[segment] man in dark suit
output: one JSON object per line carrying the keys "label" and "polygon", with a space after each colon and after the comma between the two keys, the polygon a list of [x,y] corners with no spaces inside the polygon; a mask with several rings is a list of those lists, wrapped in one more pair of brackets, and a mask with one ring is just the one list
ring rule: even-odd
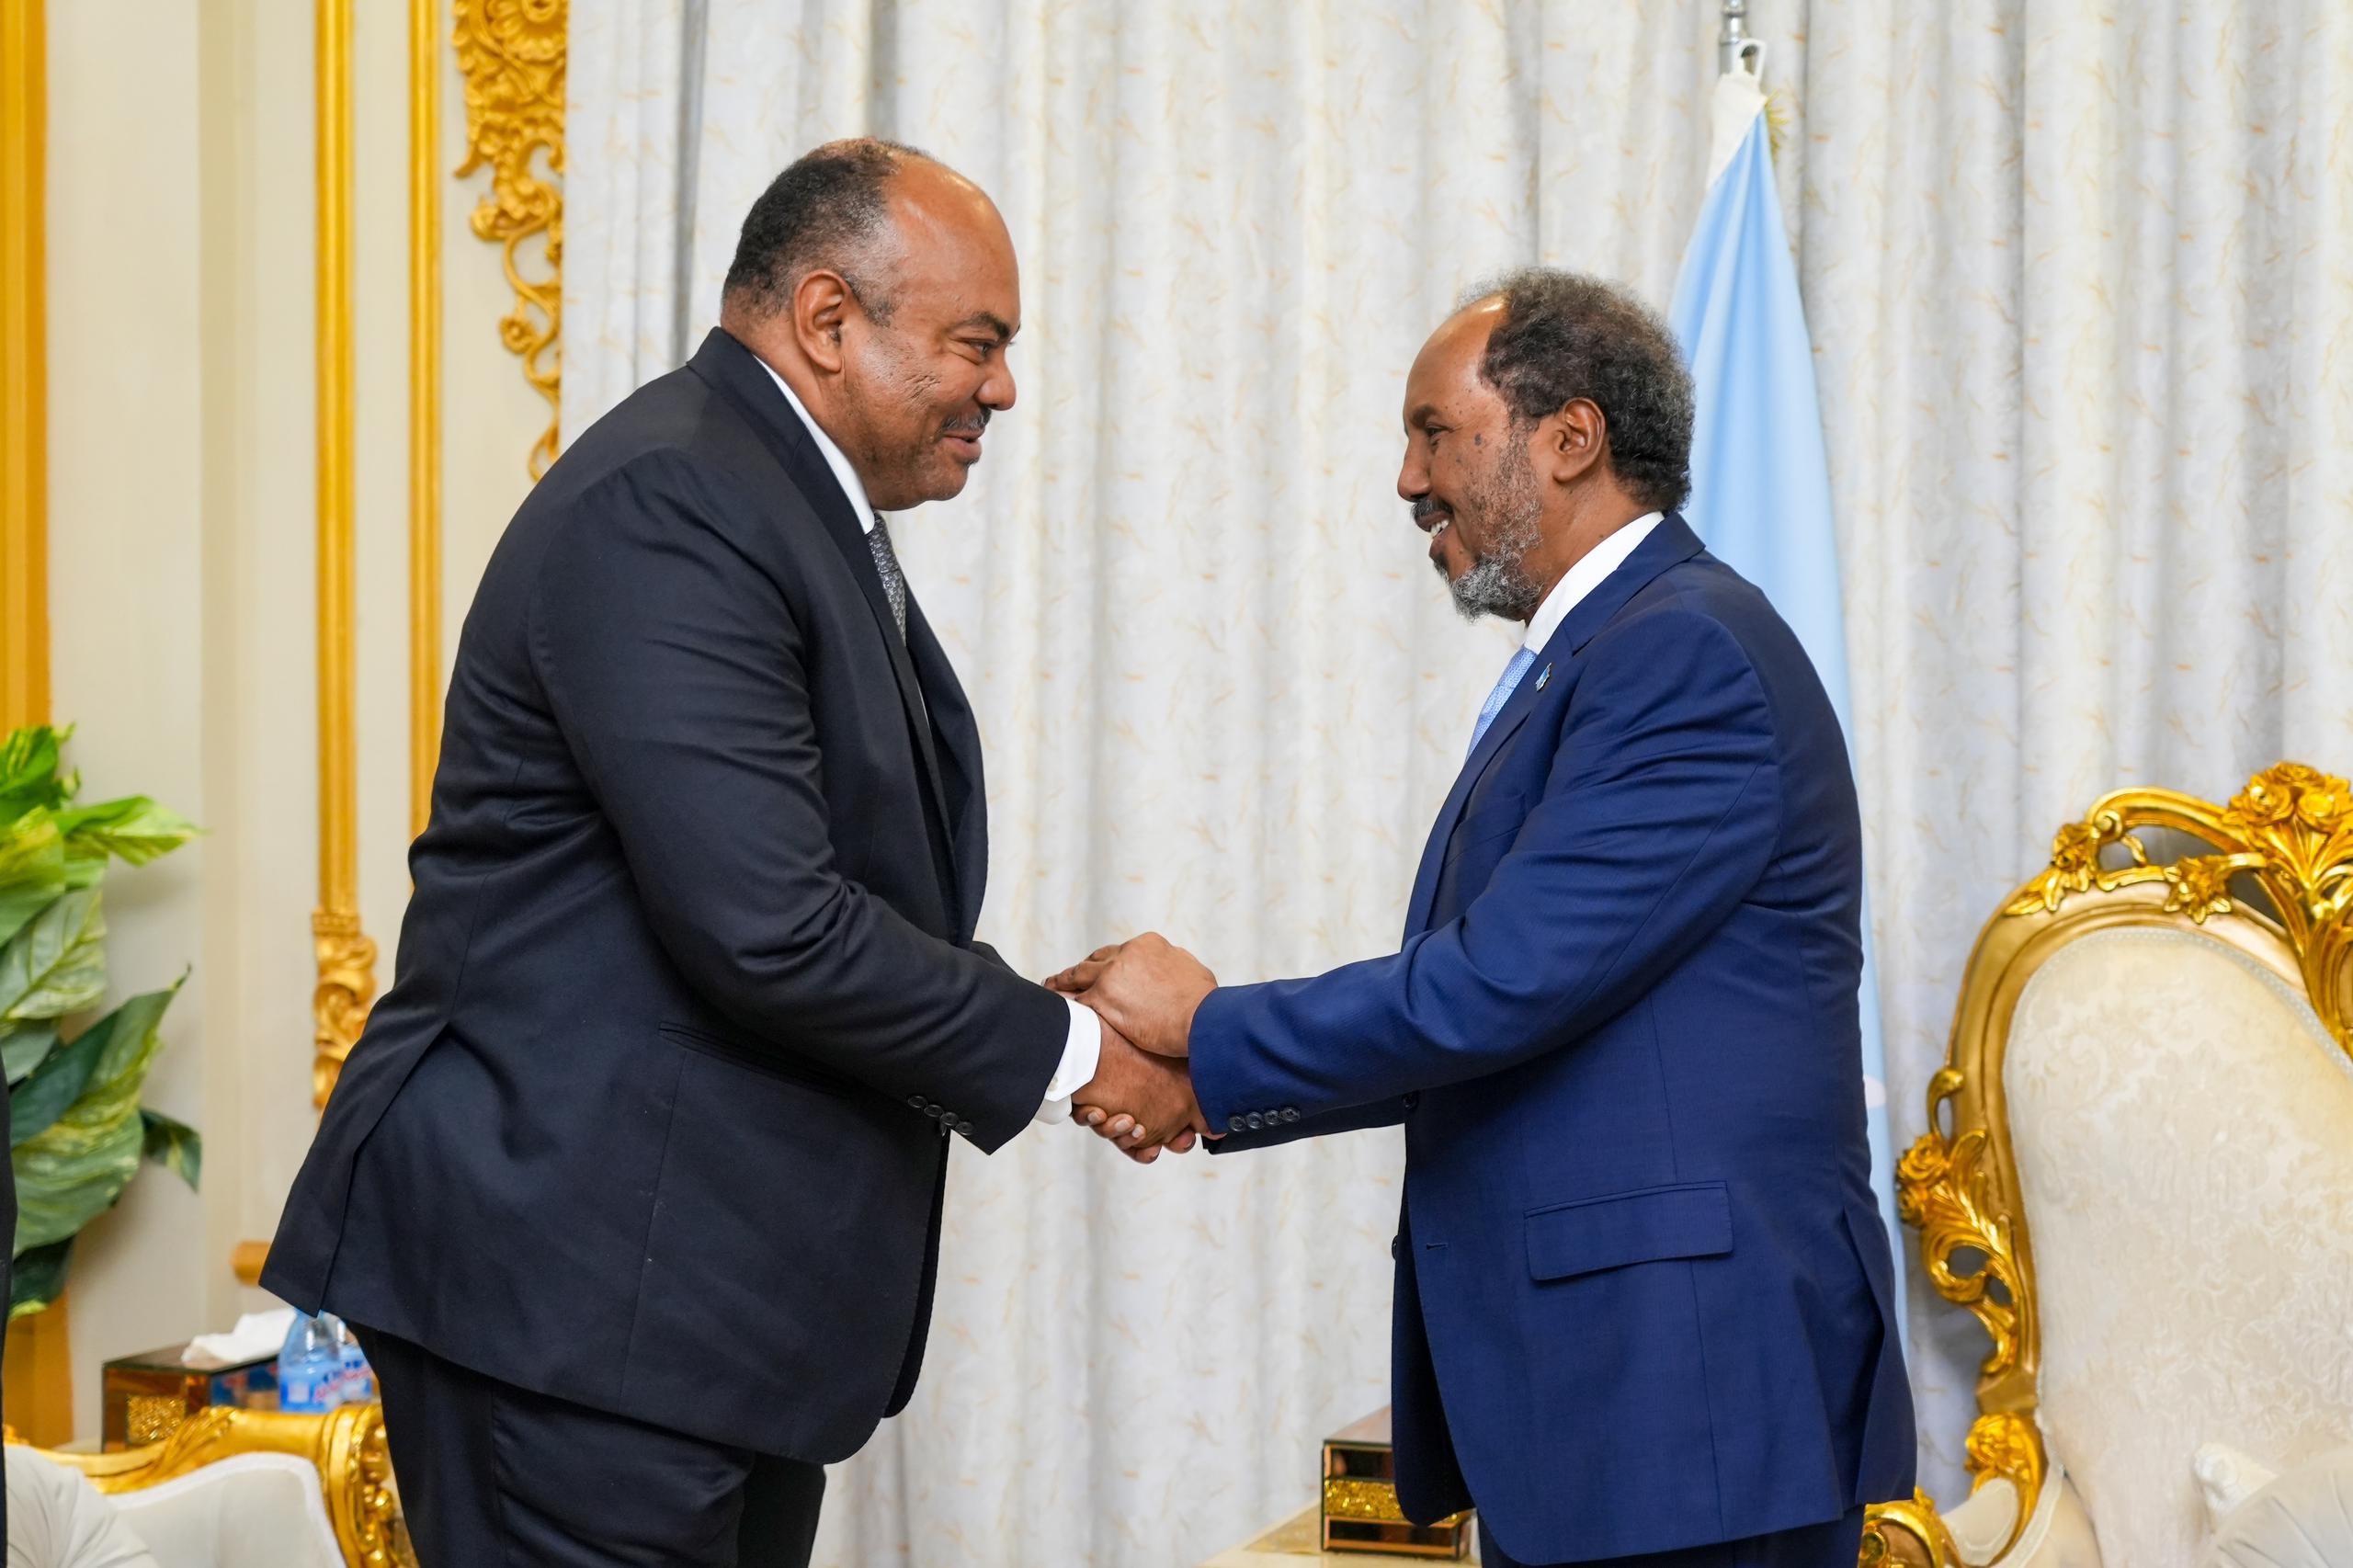
{"label": "man in dark suit", "polygon": [[912,1395],[925,1344],[950,1137],[993,1151],[1072,1098],[1129,1111],[1181,1151],[1198,1115],[1181,1065],[1145,1055],[972,939],[988,858],[979,733],[954,671],[900,574],[882,514],[956,495],[1015,389],[1005,354],[1020,321],[1017,270],[1004,223],[977,187],[910,149],[864,140],[822,147],[784,171],[747,216],[716,329],[685,368],[649,383],[576,439],[517,514],[482,578],[456,659],[430,824],[415,846],[396,979],[352,1054],[288,1202],[262,1282],[301,1309],[329,1308],[354,1324],[380,1377],[393,1460],[425,1566],[805,1563],[827,1463],[846,1458]]}
{"label": "man in dark suit", "polygon": [[[1523,640],[1480,713],[1467,759],[1427,840],[1399,952],[1310,979],[1221,988],[1199,961],[1156,937],[1140,937],[1056,977],[1144,1048],[1190,1055],[1198,1100],[1228,1150],[1402,1121],[1407,1169],[1395,1258],[1392,1414],[1400,1502],[1418,1520],[1478,1507],[1488,1565],[1624,1562],[1627,1568],[1830,1568],[1855,1562],[1865,1504],[1910,1494],[1913,1418],[1892,1308],[1892,1256],[1870,1194],[1858,1030],[1861,840],[1848,760],[1833,710],[1799,642],[1758,592],[1710,555],[1673,510],[1688,493],[1692,395],[1665,324],[1617,289],[1572,275],[1531,269],[1464,309],[1429,339],[1407,380],[1403,494],[1461,610],[1524,622]],[[1140,1148],[1156,1133],[1107,1116],[1097,1131]]]}

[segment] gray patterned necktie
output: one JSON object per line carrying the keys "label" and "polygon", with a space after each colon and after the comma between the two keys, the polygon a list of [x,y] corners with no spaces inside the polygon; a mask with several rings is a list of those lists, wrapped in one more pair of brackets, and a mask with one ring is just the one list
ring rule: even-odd
{"label": "gray patterned necktie", "polygon": [[888,532],[887,525],[881,514],[875,513],[873,528],[867,536],[871,554],[901,638],[904,642],[907,627],[907,594],[905,583]]}

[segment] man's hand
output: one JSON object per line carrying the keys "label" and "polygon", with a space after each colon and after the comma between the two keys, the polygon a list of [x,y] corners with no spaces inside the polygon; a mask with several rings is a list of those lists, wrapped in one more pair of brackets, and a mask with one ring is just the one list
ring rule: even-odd
{"label": "man's hand", "polygon": [[1046,980],[1049,987],[1074,995],[1103,1017],[1111,1027],[1145,1051],[1166,1057],[1188,1056],[1192,1018],[1202,999],[1217,987],[1216,977],[1196,957],[1155,933],[1145,933],[1124,943],[1099,949],[1086,960]]}
{"label": "man's hand", "polygon": [[[1192,1093],[1188,1073],[1184,1062],[1140,1051],[1106,1019],[1096,1076],[1073,1095],[1074,1118],[1106,1137],[1140,1164],[1153,1164],[1164,1148],[1179,1154],[1189,1151],[1207,1125]],[[1116,1120],[1117,1133],[1106,1130],[1106,1122]]]}

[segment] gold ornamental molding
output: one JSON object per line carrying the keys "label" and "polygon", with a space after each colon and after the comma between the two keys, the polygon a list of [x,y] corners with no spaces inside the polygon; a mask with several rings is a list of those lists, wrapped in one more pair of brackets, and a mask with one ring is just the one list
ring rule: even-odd
{"label": "gold ornamental molding", "polygon": [[[46,45],[44,0],[0,0],[0,730],[50,722],[51,702],[47,535],[46,308]],[[6,1417],[28,1432],[64,1439],[73,1432],[70,1322],[62,1299],[56,1307],[18,1322],[7,1335]]]}
{"label": "gold ornamental molding", "polygon": [[431,783],[439,751],[442,549],[440,336],[443,318],[441,284],[439,0],[410,0],[410,394],[409,551],[410,824],[412,838],[422,833],[428,818]]}
{"label": "gold ornamental molding", "polygon": [[[2338,1046],[2353,1052],[2353,791],[2345,779],[2291,762],[2258,773],[2225,805],[2160,789],[2131,789],[2110,793],[2055,835],[2049,867],[2016,891],[1981,933],[1965,974],[1945,1067],[1930,1082],[1927,1131],[1898,1164],[1898,1210],[1920,1233],[1924,1268],[1939,1295],[1976,1315],[1992,1343],[1979,1371],[1977,1415],[1966,1442],[1973,1490],[2005,1480],[2018,1494],[2017,1520],[1995,1561],[2014,1548],[2045,1486],[2047,1460],[2036,1423],[2041,1336],[2032,1247],[2008,1126],[2003,1069],[2018,1001],[2042,963],[2068,943],[2098,931],[2134,927],[2200,930],[2259,961],[2304,995]],[[1871,1509],[1860,1562],[1957,1568],[1960,1559],[1950,1533],[1926,1495]],[[2154,858],[2143,835],[2155,829],[2188,835],[2204,848],[2169,859]]]}
{"label": "gold ornamental molding", "polygon": [[[469,153],[457,173],[462,177],[488,168],[492,185],[472,215],[471,225],[478,238],[502,246],[506,274],[517,298],[514,309],[498,323],[503,345],[521,358],[525,378],[551,403],[551,423],[529,453],[529,469],[535,479],[543,473],[557,451],[561,360],[560,344],[564,110],[569,0],[455,0],[457,60],[465,83]],[[527,242],[543,236],[543,256],[532,265]]]}
{"label": "gold ornamental molding", "polygon": [[48,721],[50,702],[46,527],[45,180],[46,133],[45,24],[43,0],[11,0],[0,7],[0,730]]}
{"label": "gold ornamental molding", "polygon": [[352,199],[352,0],[316,0],[316,166],[317,672],[320,845],[319,906],[312,918],[318,970],[314,998],[314,1101],[324,1106],[373,1000],[375,944],[361,931],[358,903],[353,447]]}

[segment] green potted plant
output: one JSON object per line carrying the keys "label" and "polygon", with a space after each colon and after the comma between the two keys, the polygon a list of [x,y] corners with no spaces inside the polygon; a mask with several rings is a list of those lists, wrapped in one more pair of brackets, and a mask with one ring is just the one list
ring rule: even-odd
{"label": "green potted plant", "polygon": [[38,725],[13,731],[0,745],[0,1059],[8,1083],[10,1153],[18,1204],[8,1318],[50,1306],[63,1289],[72,1241],[90,1220],[115,1204],[144,1160],[154,1160],[197,1186],[202,1148],[196,1131],[140,1105],[141,1091],[160,1042],[159,1023],[186,974],[165,989],[136,996],[93,1022],[82,1023],[107,986],[101,889],[111,859],[141,866],[187,842],[199,830],[177,814],[142,796],[75,806],[80,779],[62,767],[61,747],[70,733]]}

